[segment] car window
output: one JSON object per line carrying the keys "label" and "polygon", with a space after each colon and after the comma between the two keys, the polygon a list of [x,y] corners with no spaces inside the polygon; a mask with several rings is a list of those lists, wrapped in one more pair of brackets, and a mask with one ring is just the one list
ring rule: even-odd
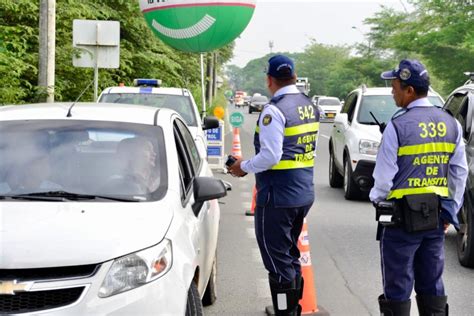
{"label": "car window", "polygon": [[468,97],[466,93],[458,93],[451,96],[446,103],[444,108],[450,112],[460,123],[462,127],[463,131],[463,137],[468,140],[470,133],[470,124],[467,124],[466,117],[467,119],[468,103]]}
{"label": "car window", "polygon": [[341,106],[340,100],[335,98],[320,98],[318,101],[318,105],[327,106]]}
{"label": "car window", "polygon": [[178,128],[184,142],[185,148],[191,160],[192,165],[195,172],[196,173],[198,173],[200,169],[202,161],[197,148],[194,140],[192,136],[189,131],[184,124],[184,123],[177,119],[175,123]]}
{"label": "car window", "polygon": [[442,108],[444,104],[443,105],[443,101],[440,97],[436,96],[428,96],[428,101],[429,99],[430,103],[437,107],[438,107]]}
{"label": "car window", "polygon": [[351,122],[352,122],[354,113],[358,98],[358,95],[356,91],[355,93],[351,94],[346,100],[344,107],[346,110],[346,111],[342,113],[348,113],[348,121]]}
{"label": "car window", "polygon": [[358,113],[357,120],[360,124],[377,125],[374,119],[370,113],[372,113],[375,117],[379,123],[385,122],[385,123],[389,122],[395,113],[399,108],[397,107],[392,95],[369,95],[362,98]]}
{"label": "car window", "polygon": [[355,97],[355,93],[348,95],[345,100],[343,107],[341,110],[341,113],[348,113],[349,108],[354,97]]}
{"label": "car window", "polygon": [[161,198],[166,190],[167,185],[166,154],[163,133],[160,127],[120,122],[45,120],[36,121],[8,121],[0,122],[0,158],[0,194],[28,194],[49,191],[65,191],[73,193],[89,195],[111,195],[132,198],[138,197],[142,200],[156,200]]}
{"label": "car window", "polygon": [[179,113],[189,126],[197,126],[197,122],[193,105],[189,96],[148,93],[108,93],[102,95],[99,101],[100,102],[145,105],[161,108],[168,108],[174,110]]}
{"label": "car window", "polygon": [[178,161],[179,169],[182,194],[182,201],[186,200],[189,195],[194,177],[194,174],[191,160],[185,146],[185,142],[182,135],[180,130],[177,124],[178,120],[175,120],[173,126],[173,130],[176,146],[178,157]]}

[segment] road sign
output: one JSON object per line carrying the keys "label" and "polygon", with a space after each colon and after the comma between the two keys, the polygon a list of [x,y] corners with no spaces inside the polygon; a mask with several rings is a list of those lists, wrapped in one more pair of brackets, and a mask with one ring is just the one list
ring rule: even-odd
{"label": "road sign", "polygon": [[117,21],[77,20],[73,20],[73,47],[77,49],[77,54],[73,54],[73,65],[76,67],[118,68],[120,63],[120,23]]}
{"label": "road sign", "polygon": [[230,124],[234,127],[238,127],[242,126],[242,125],[244,121],[244,116],[239,112],[236,112],[232,113],[229,120],[230,120]]}
{"label": "road sign", "polygon": [[209,142],[221,142],[222,140],[222,125],[218,128],[210,129],[206,131],[206,135],[208,143]]}
{"label": "road sign", "polygon": [[207,153],[209,166],[213,169],[219,169],[225,172],[224,163],[224,141],[223,137],[224,133],[224,121],[220,120],[219,128],[210,129],[206,131],[207,147]]}

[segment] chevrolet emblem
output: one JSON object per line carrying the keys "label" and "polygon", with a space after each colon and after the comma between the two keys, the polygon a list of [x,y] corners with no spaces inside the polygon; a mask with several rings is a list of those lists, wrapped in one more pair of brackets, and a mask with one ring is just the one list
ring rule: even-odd
{"label": "chevrolet emblem", "polygon": [[18,292],[23,292],[28,291],[32,288],[33,282],[27,282],[17,283],[17,280],[13,280],[11,281],[0,281],[0,295],[14,295]]}

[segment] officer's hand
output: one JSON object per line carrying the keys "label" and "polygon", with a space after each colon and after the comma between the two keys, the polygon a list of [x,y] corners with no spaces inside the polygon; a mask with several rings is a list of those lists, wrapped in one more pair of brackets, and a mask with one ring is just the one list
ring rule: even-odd
{"label": "officer's hand", "polygon": [[446,234],[448,231],[450,224],[451,223],[445,222],[444,223],[444,233]]}
{"label": "officer's hand", "polygon": [[233,176],[240,177],[247,175],[247,173],[242,170],[240,166],[241,166],[242,159],[238,159],[236,162],[229,167],[228,168],[229,173]]}

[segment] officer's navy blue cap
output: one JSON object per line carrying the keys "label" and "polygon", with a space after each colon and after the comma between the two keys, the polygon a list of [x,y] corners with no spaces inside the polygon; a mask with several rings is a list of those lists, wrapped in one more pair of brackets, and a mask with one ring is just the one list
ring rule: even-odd
{"label": "officer's navy blue cap", "polygon": [[268,60],[268,64],[267,75],[276,78],[289,78],[293,77],[295,72],[294,69],[294,63],[289,57],[282,55],[275,55]]}
{"label": "officer's navy blue cap", "polygon": [[409,86],[420,87],[420,88],[429,87],[430,84],[428,72],[422,63],[417,60],[413,60],[403,59],[399,64],[398,68],[390,71],[383,72],[381,75],[381,79],[399,79],[404,82]]}

